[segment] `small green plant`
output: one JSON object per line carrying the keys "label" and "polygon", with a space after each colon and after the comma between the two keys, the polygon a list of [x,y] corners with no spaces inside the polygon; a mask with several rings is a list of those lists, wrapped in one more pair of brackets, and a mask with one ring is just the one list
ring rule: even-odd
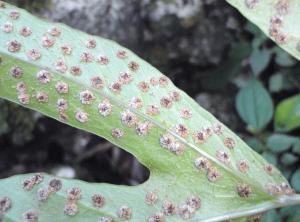
{"label": "small green plant", "polygon": [[[222,221],[226,220],[243,221],[255,221],[261,213],[271,209],[300,203],[300,198],[277,169],[250,148],[237,136],[183,92],[175,87],[168,78],[130,51],[111,41],[77,31],[62,24],[53,24],[36,18],[25,11],[5,3],[0,2],[1,27],[0,52],[1,57],[0,96],[6,99],[37,111],[70,125],[93,133],[105,138],[136,156],[151,172],[149,180],[141,185],[133,187],[86,183],[81,181],[58,178],[42,173],[16,176],[0,180],[0,214],[4,221],[24,221],[28,222],[45,221],[99,221],[103,222],[128,220],[137,222],[144,221],[154,222],[191,220],[192,221]],[[242,116],[245,121],[249,121],[251,127],[263,128],[270,119],[270,113],[263,113],[263,118],[249,119],[248,115]],[[257,92],[265,93],[259,83],[254,80],[247,90],[252,90],[252,85],[261,89]],[[273,108],[272,101],[261,105]],[[249,111],[244,105],[239,109]],[[241,93],[240,99],[246,94]]]}

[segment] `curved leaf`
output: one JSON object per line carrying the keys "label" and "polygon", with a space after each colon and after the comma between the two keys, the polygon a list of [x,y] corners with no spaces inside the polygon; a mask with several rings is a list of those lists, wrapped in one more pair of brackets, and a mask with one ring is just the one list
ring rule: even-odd
{"label": "curved leaf", "polygon": [[[5,221],[21,221],[22,217],[33,218],[39,217],[39,221],[96,221],[101,217],[109,217],[117,221],[125,219],[133,221],[159,221],[164,213],[167,221],[181,221],[189,218],[198,221],[217,221],[243,217],[278,207],[298,203],[300,198],[294,194],[280,172],[247,146],[242,140],[184,93],[178,89],[156,69],[130,51],[111,41],[76,31],[62,24],[53,24],[37,19],[26,12],[7,4],[0,9],[0,15],[2,30],[0,41],[1,62],[0,67],[0,96],[29,108],[36,110],[65,123],[101,136],[135,155],[151,172],[149,180],[143,184],[135,187],[118,186],[106,184],[91,184],[75,180],[60,179],[61,184],[48,175],[22,175],[0,180],[0,209]],[[102,207],[104,197],[106,202]]]}
{"label": "curved leaf", "polygon": [[246,17],[255,24],[267,35],[273,40],[281,47],[295,57],[295,58],[300,59],[300,31],[295,22],[299,20],[299,16],[300,6],[297,1],[283,0],[228,0],[226,1],[235,7]]}

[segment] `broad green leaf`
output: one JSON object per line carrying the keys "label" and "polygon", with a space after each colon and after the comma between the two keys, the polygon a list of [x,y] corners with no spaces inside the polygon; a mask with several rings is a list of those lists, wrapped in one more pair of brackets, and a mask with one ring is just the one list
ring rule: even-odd
{"label": "broad green leaf", "polygon": [[257,76],[267,67],[269,63],[271,58],[271,54],[269,50],[267,49],[255,49],[251,54],[249,59],[251,68],[252,68],[253,73]]}
{"label": "broad green leaf", "polygon": [[247,18],[252,22],[258,26],[261,30],[273,40],[281,47],[296,58],[300,60],[300,49],[299,45],[300,37],[300,29],[296,27],[298,23],[294,22],[299,20],[299,16],[300,6],[296,0],[290,1],[284,0],[280,0],[276,1],[272,0],[228,0],[226,1],[235,7]]}
{"label": "broad green leaf", "polygon": [[276,153],[279,153],[284,151],[290,148],[295,141],[296,138],[288,135],[280,134],[274,134],[270,136],[267,141],[267,147],[271,150]]}
{"label": "broad green leaf", "polygon": [[291,165],[297,162],[298,158],[296,155],[289,153],[284,153],[281,158],[281,162],[285,165]]}
{"label": "broad green leaf", "polygon": [[286,75],[282,73],[276,73],[271,76],[269,80],[269,88],[270,92],[274,92],[275,93],[279,92],[283,90],[287,90],[292,88],[294,87],[291,82],[292,81],[288,79],[287,75]]}
{"label": "broad green leaf", "polygon": [[239,92],[236,98],[236,107],[239,114],[242,119],[247,123],[250,130],[258,131],[266,127],[273,115],[273,103],[271,98],[269,94],[262,84],[257,80],[253,79],[243,88]]}
{"label": "broad green leaf", "polygon": [[274,122],[276,130],[279,131],[285,132],[290,131],[299,127],[300,125],[300,96],[299,94],[282,101],[277,105],[275,112],[275,118]]}
{"label": "broad green leaf", "polygon": [[[51,176],[21,175],[0,180],[1,211],[4,211],[4,222],[21,222],[23,217],[32,217],[38,214],[39,222],[62,221],[78,221],[83,222],[98,221],[102,217],[109,217],[122,222],[126,215],[129,221],[163,221],[153,217],[154,213],[164,212],[167,221],[181,221],[188,218],[195,221],[218,221],[244,217],[278,207],[300,203],[300,197],[292,193],[287,181],[276,168],[272,166],[245,144],[241,139],[184,93],[173,85],[171,81],[150,65],[130,51],[111,41],[74,30],[62,24],[50,23],[36,18],[25,11],[6,4],[1,4],[0,13],[1,30],[0,47],[1,60],[0,67],[0,96],[6,99],[42,113],[70,125],[103,137],[131,153],[150,170],[150,177],[145,183],[133,187],[88,183],[76,180],[60,179],[62,186]],[[97,197],[97,207],[93,201],[93,197]],[[82,197],[77,194],[80,188]],[[247,221],[243,218],[237,221]]]}
{"label": "broad green leaf", "polygon": [[296,60],[292,57],[286,52],[281,49],[276,47],[274,51],[275,51],[275,60],[276,64],[277,64],[283,67],[290,67],[296,64]]}
{"label": "broad green leaf", "polygon": [[299,169],[292,175],[291,182],[291,183],[298,192],[300,191],[300,169]]}

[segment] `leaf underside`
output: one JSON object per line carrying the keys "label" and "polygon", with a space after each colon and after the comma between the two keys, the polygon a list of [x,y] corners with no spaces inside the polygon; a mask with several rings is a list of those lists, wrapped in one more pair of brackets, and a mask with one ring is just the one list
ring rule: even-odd
{"label": "leaf underside", "polygon": [[[0,68],[0,96],[6,99],[42,113],[48,116],[80,129],[99,135],[131,153],[150,170],[150,178],[143,184],[132,187],[103,184],[95,184],[72,180],[61,179],[63,187],[58,191],[52,193],[46,201],[39,201],[37,193],[39,189],[48,187],[48,183],[54,177],[44,174],[44,180],[26,192],[21,184],[33,175],[22,175],[0,180],[0,198],[7,197],[12,201],[11,207],[3,213],[3,221],[8,222],[21,221],[26,211],[33,209],[38,212],[39,221],[96,221],[103,216],[112,218],[116,221],[122,221],[117,214],[118,209],[125,205],[132,209],[131,222],[147,221],[150,216],[163,210],[163,206],[168,200],[182,209],[187,199],[194,196],[201,198],[201,207],[197,210],[191,209],[190,221],[217,221],[246,216],[286,204],[282,197],[271,194],[268,185],[289,184],[278,170],[271,166],[260,156],[250,148],[236,135],[182,91],[178,89],[156,69],[138,57],[132,52],[109,40],[83,33],[59,23],[50,23],[36,18],[25,11],[5,3],[5,8],[0,8],[1,37],[0,42],[1,63]],[[64,213],[64,206],[68,202],[66,190],[73,187],[80,187],[82,194],[82,198],[74,202],[79,209],[75,216],[69,216]],[[193,162],[200,156],[208,158],[214,170],[222,176],[215,182],[208,180],[209,174],[207,170],[198,170]],[[121,72],[128,72],[133,80],[126,84],[122,82],[120,92],[110,85],[120,82]],[[105,199],[104,207],[98,208],[93,206],[91,199],[93,194],[102,194]],[[99,113],[99,104],[103,104],[103,100],[112,104],[112,112],[105,117]],[[136,120],[133,127],[127,127],[120,114],[127,110]],[[163,149],[161,142],[163,135],[168,135],[176,149],[168,147]],[[145,197],[150,192],[154,192],[158,199],[153,205],[146,204]],[[242,184],[252,191],[248,197],[244,197],[236,190]],[[178,209],[175,216],[165,216],[165,221],[183,221]],[[67,93],[58,93],[56,85],[65,82],[69,89]],[[99,77],[104,83],[103,87],[96,87],[90,82],[93,77]],[[46,78],[37,78],[37,73],[44,70],[50,73],[49,83]],[[26,37],[19,32],[25,25],[33,32]],[[62,53],[61,46],[68,45],[73,49],[70,55]],[[81,56],[84,52],[93,57],[92,61],[83,63]],[[29,52],[33,48],[41,54],[40,58],[34,60]],[[14,52],[12,41],[19,43],[20,48]],[[3,31],[8,23],[14,28],[10,32]],[[247,163],[246,171],[241,170],[241,161]],[[204,135],[203,141],[195,140],[195,135]],[[72,66],[80,67],[81,73],[75,72]],[[55,41],[51,47],[47,41],[42,41],[46,39]],[[15,70],[11,69],[17,67],[23,71],[22,75]],[[187,129],[179,132],[178,124]],[[185,148],[183,154],[177,155],[183,146]],[[222,151],[231,158],[223,158]],[[295,194],[283,198],[297,198]],[[61,34],[53,31],[55,27],[60,30]],[[216,131],[216,126],[222,126],[222,130]],[[20,16],[16,19],[15,12],[19,12]],[[156,108],[149,111],[149,105]],[[271,167],[271,171],[265,170],[267,166]],[[67,101],[68,107],[64,106]]]}

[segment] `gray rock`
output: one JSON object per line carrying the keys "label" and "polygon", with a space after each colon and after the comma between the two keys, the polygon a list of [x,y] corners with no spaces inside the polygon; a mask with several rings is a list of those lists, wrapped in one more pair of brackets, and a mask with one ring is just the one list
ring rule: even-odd
{"label": "gray rock", "polygon": [[52,8],[42,11],[42,14],[52,20],[63,22],[71,26],[92,34],[98,35],[115,40],[125,46],[130,48],[155,65],[168,67],[164,70],[172,71],[169,67],[174,67],[174,60],[178,64],[186,63],[191,65],[204,66],[219,63],[227,47],[232,39],[232,35],[226,24],[235,24],[231,15],[233,10],[222,1],[208,0],[175,0],[171,1],[161,0],[113,0],[109,1],[105,0],[66,0],[62,1],[58,0],[52,0]]}

